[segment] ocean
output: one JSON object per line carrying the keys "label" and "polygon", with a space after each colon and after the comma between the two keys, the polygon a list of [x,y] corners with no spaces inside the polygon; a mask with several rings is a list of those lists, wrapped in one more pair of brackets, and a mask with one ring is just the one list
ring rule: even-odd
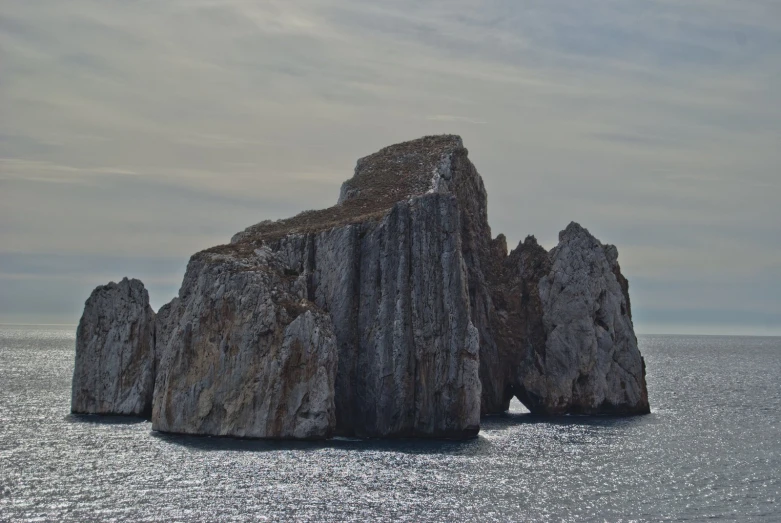
{"label": "ocean", "polygon": [[338,440],[318,443],[260,441],[163,435],[152,431],[150,422],[131,418],[75,416],[68,414],[75,339],[74,327],[0,326],[0,521],[682,521],[781,521],[781,337],[642,336],[638,340],[647,365],[651,415],[627,418],[533,417],[516,401],[508,414],[484,419],[479,438],[465,442],[405,440],[389,441]]}

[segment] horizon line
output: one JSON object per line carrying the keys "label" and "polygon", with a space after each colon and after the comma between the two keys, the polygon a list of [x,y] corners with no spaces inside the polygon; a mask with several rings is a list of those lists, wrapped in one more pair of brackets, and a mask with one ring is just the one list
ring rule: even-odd
{"label": "horizon line", "polygon": [[[697,333],[681,333],[659,332],[637,332],[636,336],[697,336],[720,337],[752,337],[775,338],[781,337],[781,333],[777,334],[719,334]],[[51,326],[74,327],[78,327],[78,323],[6,323],[0,322],[0,326]]]}

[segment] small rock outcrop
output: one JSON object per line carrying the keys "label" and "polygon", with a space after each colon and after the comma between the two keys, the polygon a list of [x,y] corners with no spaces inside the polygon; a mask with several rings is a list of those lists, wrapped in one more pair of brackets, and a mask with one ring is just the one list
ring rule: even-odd
{"label": "small rock outcrop", "polygon": [[615,246],[603,245],[575,222],[561,233],[559,244],[549,253],[530,236],[509,254],[504,235],[491,239],[485,187],[458,136],[429,136],[387,147],[358,161],[353,177],[342,185],[337,205],[284,220],[261,222],[235,235],[230,243],[202,251],[191,258],[178,297],[157,312],[154,351],[149,352],[156,372],[152,413],[153,429],[168,432],[266,438],[318,439],[333,436],[467,438],[477,435],[481,415],[505,412],[513,395],[538,414],[633,414],[649,412],[644,365],[633,330],[627,280],[620,272]]}
{"label": "small rock outcrop", "polygon": [[150,416],[155,377],[154,351],[155,315],[149,304],[148,292],[139,280],[125,278],[118,284],[113,282],[96,288],[85,303],[85,309],[77,330],[75,367],[72,385],[71,411],[75,413]]}
{"label": "small rock outcrop", "polygon": [[[544,336],[527,345],[513,385],[532,412],[547,414],[636,414],[650,412],[645,377],[645,365],[637,346],[637,341],[633,330],[627,282],[620,272],[617,249],[611,245],[603,245],[585,229],[573,221],[559,236],[559,243],[549,254],[549,264],[536,284],[539,296],[536,307],[541,308],[542,315],[536,314],[537,328]],[[528,262],[521,264],[522,269],[534,271]]]}

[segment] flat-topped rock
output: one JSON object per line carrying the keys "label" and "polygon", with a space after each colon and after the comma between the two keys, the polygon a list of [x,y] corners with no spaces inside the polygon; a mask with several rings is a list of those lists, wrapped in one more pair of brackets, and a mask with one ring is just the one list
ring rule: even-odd
{"label": "flat-topped rock", "polygon": [[[199,312],[202,302],[213,302],[218,288],[234,288],[233,299],[250,302],[276,293],[307,302],[317,311],[327,313],[334,330],[337,352],[334,375],[335,433],[371,437],[472,437],[478,433],[480,412],[479,333],[471,321],[467,267],[463,255],[463,210],[457,188],[469,185],[483,186],[458,136],[429,137],[389,147],[359,160],[353,178],[345,183],[339,204],[327,210],[304,213],[291,219],[257,224],[234,237],[231,244],[193,255],[177,303],[180,324],[212,337],[235,327],[216,318],[207,321]],[[214,365],[202,366],[183,359],[179,369],[167,370],[155,395],[154,428],[180,432],[197,409],[181,406],[194,405],[205,392],[175,385],[182,373],[188,386],[203,379]],[[160,353],[171,354],[171,361],[193,353],[177,341],[160,340]],[[227,369],[238,366],[225,356],[218,362],[223,375],[235,375],[235,386],[248,378]],[[246,291],[248,274],[275,275],[253,292]],[[217,428],[199,420],[186,431],[216,433]],[[200,283],[192,271],[202,274],[220,273],[220,281]],[[241,343],[235,350],[238,355],[256,350]],[[195,354],[208,354],[212,350],[204,345]],[[166,411],[167,402],[178,407]]]}
{"label": "flat-topped rock", "polygon": [[[396,203],[417,195],[439,190],[442,185],[441,179],[450,175],[449,163],[456,154],[466,157],[467,153],[459,136],[451,135],[426,137],[390,146],[358,160],[353,177],[342,184],[338,204],[326,209],[306,211],[292,218],[274,221],[267,220],[254,225],[235,235],[230,242],[235,250],[246,244],[261,241],[271,241],[290,234],[314,233],[344,225],[362,223],[378,219],[387,214]],[[226,245],[214,249],[230,250]]]}

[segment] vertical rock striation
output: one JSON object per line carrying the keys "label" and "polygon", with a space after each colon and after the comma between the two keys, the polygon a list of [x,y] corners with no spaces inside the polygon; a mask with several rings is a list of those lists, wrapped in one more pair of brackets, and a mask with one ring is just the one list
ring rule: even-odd
{"label": "vertical rock striation", "polygon": [[[273,437],[259,429],[242,433],[237,427],[247,425],[248,414],[237,407],[247,403],[246,397],[235,398],[234,418],[215,411],[213,405],[225,405],[225,398],[203,403],[211,409],[206,423],[195,405],[212,393],[213,375],[234,376],[224,390],[233,390],[247,382],[246,361],[214,357],[216,350],[202,339],[236,328],[224,323],[238,308],[213,302],[228,285],[223,279],[241,279],[232,286],[232,301],[269,299],[276,292],[287,300],[303,300],[313,313],[327,318],[334,337],[334,357],[321,366],[331,371],[332,387],[328,395],[336,415],[322,436],[332,433],[370,437],[472,437],[478,433],[480,416],[479,335],[471,320],[468,268],[462,253],[464,235],[462,202],[452,189],[468,175],[483,188],[458,137],[444,135],[393,146],[358,161],[354,177],[344,184],[338,204],[328,210],[307,212],[288,220],[260,223],[236,235],[230,243],[193,256],[178,299],[169,307],[178,327],[157,328],[174,334],[160,337],[158,345],[164,361],[155,395],[154,428],[160,430]],[[232,334],[237,354],[258,352],[247,341]],[[254,384],[266,397],[279,395],[262,382]],[[271,359],[251,364],[260,369],[279,358],[267,349]],[[262,275],[265,280],[253,289],[248,274]],[[286,374],[280,378],[284,382],[300,381],[300,377]],[[471,168],[462,173],[452,167],[460,162]],[[241,323],[258,328],[258,320],[247,318]],[[268,347],[277,346],[280,340],[269,338]],[[275,437],[301,437],[286,432]],[[215,276],[224,272],[241,276]],[[201,311],[214,311],[207,318]]]}
{"label": "vertical rock striation", "polygon": [[487,192],[459,137],[445,134],[389,146],[358,161],[353,177],[342,185],[337,205],[284,220],[261,222],[235,235],[230,243],[195,254],[191,259],[178,297],[160,309],[155,323],[156,343],[150,360],[157,369],[152,416],[155,431],[247,437],[312,439],[332,436],[469,438],[478,434],[480,415],[504,412],[515,395],[535,414],[626,414],[648,412],[645,372],[632,327],[627,280],[621,275],[615,247],[603,245],[575,223],[562,232],[559,245],[548,253],[530,236],[509,254],[503,234],[493,240],[487,216]]}
{"label": "vertical rock striation", "polygon": [[148,293],[139,280],[125,278],[120,282],[97,287],[86,301],[84,311],[77,330],[75,366],[72,384],[71,412],[76,413],[148,416],[151,412],[152,397],[155,377],[154,346],[154,333],[155,315],[149,304]]}

